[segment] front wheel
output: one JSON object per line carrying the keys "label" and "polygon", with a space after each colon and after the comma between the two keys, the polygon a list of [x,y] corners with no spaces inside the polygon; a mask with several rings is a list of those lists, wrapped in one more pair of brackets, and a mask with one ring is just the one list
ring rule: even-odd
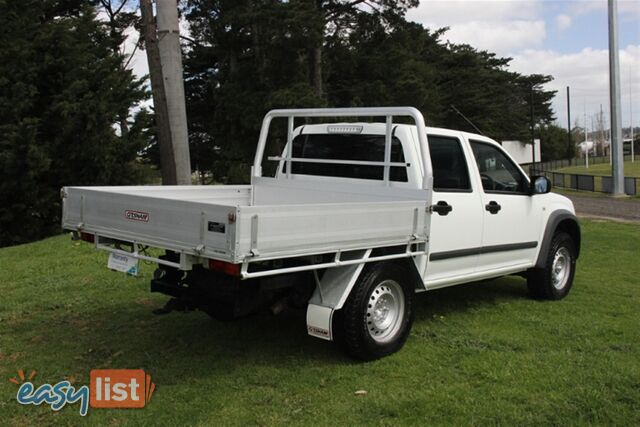
{"label": "front wheel", "polygon": [[554,235],[542,268],[533,268],[528,272],[527,281],[527,286],[533,297],[552,300],[558,300],[564,298],[569,292],[572,286],[575,273],[576,257],[576,251],[574,242],[570,235],[563,232],[559,232]]}
{"label": "front wheel", "polygon": [[397,352],[404,344],[410,331],[413,320],[413,296],[415,291],[411,285],[405,270],[400,265],[391,263],[381,263],[366,267],[347,300],[337,319],[335,326],[337,338],[349,355],[362,360],[373,360]]}

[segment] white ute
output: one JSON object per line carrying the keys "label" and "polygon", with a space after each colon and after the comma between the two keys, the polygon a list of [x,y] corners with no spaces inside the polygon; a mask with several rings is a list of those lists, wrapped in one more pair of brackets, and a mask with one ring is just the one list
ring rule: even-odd
{"label": "white ute", "polygon": [[[414,293],[512,274],[525,275],[530,293],[536,298],[560,299],[567,295],[572,285],[580,244],[580,231],[572,203],[566,198],[549,192],[551,185],[546,176],[529,178],[496,142],[483,136],[453,130],[425,127],[423,116],[413,107],[275,110],[265,115],[252,170],[251,185],[187,186],[63,187],[62,226],[100,249],[110,251],[109,267],[125,271],[141,259],[158,263],[150,289],[173,297],[159,313],[177,308],[202,310],[218,320],[238,317],[270,305],[275,312],[286,305],[305,307],[309,335],[339,342],[351,356],[370,361],[401,349],[412,327]],[[280,156],[269,157],[275,169],[272,177],[263,176],[262,169],[271,122],[275,118],[286,118],[286,137],[282,137]],[[322,123],[328,118],[381,118],[380,123],[358,122]],[[296,119],[301,123],[315,119],[316,123],[294,126]],[[411,119],[414,124],[399,124]]]}

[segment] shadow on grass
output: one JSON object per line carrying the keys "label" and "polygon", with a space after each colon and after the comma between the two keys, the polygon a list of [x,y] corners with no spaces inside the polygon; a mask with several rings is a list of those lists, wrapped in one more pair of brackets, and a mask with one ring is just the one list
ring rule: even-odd
{"label": "shadow on grass", "polygon": [[510,276],[491,280],[459,285],[421,293],[416,295],[416,322],[427,320],[435,313],[442,315],[452,313],[458,313],[477,308],[494,305],[504,301],[528,298],[526,283],[524,279],[514,276]]}
{"label": "shadow on grass", "polygon": [[[314,368],[330,365],[350,365],[359,363],[346,357],[335,344],[307,336],[304,310],[288,311],[278,316],[260,314],[230,322],[214,321],[202,312],[174,313],[163,316],[152,315],[151,310],[160,305],[162,300],[155,298],[140,300],[121,300],[70,311],[41,312],[17,322],[12,332],[25,338],[40,337],[26,341],[29,353],[44,354],[49,353],[52,361],[68,356],[75,372],[86,373],[95,368],[143,368],[162,376],[158,380],[165,385],[176,384],[188,379],[229,377],[235,373],[259,366],[285,371],[295,362],[297,369]],[[520,278],[503,278],[494,281],[465,285],[419,294],[416,299],[416,322],[428,322],[433,314],[458,313],[477,308],[495,305],[501,302],[526,297],[526,287]]]}

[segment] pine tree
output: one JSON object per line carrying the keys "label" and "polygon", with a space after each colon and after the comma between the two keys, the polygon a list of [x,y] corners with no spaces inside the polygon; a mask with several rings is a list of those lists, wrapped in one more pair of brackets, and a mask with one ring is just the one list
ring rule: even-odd
{"label": "pine tree", "polygon": [[[146,128],[149,116],[141,111],[132,120],[123,115],[146,96],[141,82],[122,66],[124,57],[113,50],[113,40],[104,24],[96,19],[96,9],[83,0],[56,1],[52,0],[0,0],[0,24],[3,28],[0,41],[0,246],[30,241],[58,232],[61,206],[59,192],[63,185],[90,185],[125,184],[139,181],[141,171],[136,160],[137,154],[148,141]],[[115,130],[124,120],[128,131]]]}
{"label": "pine tree", "polygon": [[[300,0],[192,0],[184,11],[194,39],[185,45],[185,68],[191,151],[199,170],[209,170],[211,180],[219,182],[247,182],[262,115],[272,108],[410,105],[422,110],[429,125],[476,131],[469,121],[485,135],[498,139],[530,139],[530,96],[533,85],[535,120],[538,125],[553,123],[550,101],[555,93],[542,88],[551,76],[525,76],[508,70],[510,60],[466,45],[457,45],[442,41],[447,29],[431,31],[404,19],[404,14],[416,1]],[[283,145],[282,129],[277,127],[271,146],[274,155]]]}

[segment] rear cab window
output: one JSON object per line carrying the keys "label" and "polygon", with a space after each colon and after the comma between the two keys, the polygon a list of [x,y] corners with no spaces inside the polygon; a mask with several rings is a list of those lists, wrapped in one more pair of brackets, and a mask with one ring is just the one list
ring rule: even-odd
{"label": "rear cab window", "polygon": [[[384,162],[385,142],[385,135],[363,134],[301,134],[294,137],[292,148],[292,158],[306,159],[310,161],[293,161],[291,165],[292,174],[361,179],[372,180],[383,180],[384,174],[384,167],[375,165],[325,163],[311,161],[314,159],[365,162]],[[392,139],[390,162],[395,163],[405,163],[405,158],[400,140],[395,135]],[[389,181],[402,182],[407,182],[407,164],[403,166],[390,166]],[[281,172],[284,173],[284,164]]]}

